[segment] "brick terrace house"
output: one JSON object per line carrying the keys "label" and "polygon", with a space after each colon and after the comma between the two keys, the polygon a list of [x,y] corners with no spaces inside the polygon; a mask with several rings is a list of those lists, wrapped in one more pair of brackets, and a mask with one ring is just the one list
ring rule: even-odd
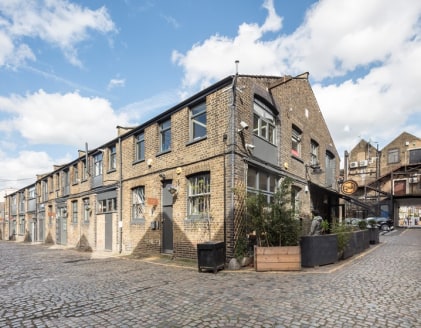
{"label": "brick terrace house", "polygon": [[365,202],[368,206],[362,211],[352,206],[348,207],[348,215],[362,217],[375,215],[389,217],[393,219],[396,226],[405,226],[404,219],[411,218],[411,225],[419,224],[421,213],[421,139],[404,131],[381,150],[375,147],[369,142],[362,140],[357,144],[345,158],[346,178],[355,181],[359,187],[353,197]]}
{"label": "brick terrace house", "polygon": [[261,192],[270,200],[281,178],[287,176],[293,179],[293,206],[297,217],[309,222],[311,210],[316,207],[329,222],[341,215],[338,196],[339,156],[305,73],[295,77],[233,75],[221,80],[139,126],[133,127],[117,127],[117,137],[94,149],[79,150],[78,158],[69,163],[55,167],[52,172],[38,176],[35,184],[21,189],[7,196],[5,206],[8,234],[18,241],[35,241],[52,243],[89,250],[126,254],[153,254],[168,253],[178,257],[196,258],[197,244],[208,240],[225,242],[227,258],[232,257],[245,215],[244,210],[244,194]]}

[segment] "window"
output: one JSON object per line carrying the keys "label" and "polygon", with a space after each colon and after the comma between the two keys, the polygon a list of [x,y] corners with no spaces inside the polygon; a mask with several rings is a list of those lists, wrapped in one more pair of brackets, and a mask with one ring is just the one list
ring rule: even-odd
{"label": "window", "polygon": [[79,173],[78,166],[77,164],[73,166],[73,177],[72,182],[73,184],[77,184],[79,181]]}
{"label": "window", "polygon": [[44,202],[48,200],[48,180],[42,180],[41,183],[41,201]]}
{"label": "window", "polygon": [[171,147],[171,120],[167,120],[167,121],[161,123],[160,126],[160,152],[170,151]]}
{"label": "window", "polygon": [[83,213],[83,217],[84,223],[89,223],[89,218],[91,209],[90,206],[89,198],[85,198],[84,200],[83,198],[83,209],[84,209]]}
{"label": "window", "polygon": [[311,141],[311,154],[310,152],[311,157],[310,164],[313,165],[318,165],[319,163],[319,145],[316,141],[312,140]]}
{"label": "window", "polygon": [[132,221],[140,220],[144,219],[145,209],[145,190],[144,186],[140,186],[138,187],[133,189],[132,192]]}
{"label": "window", "polygon": [[98,213],[112,212],[117,210],[117,199],[115,198],[111,198],[109,199],[105,199],[98,201]]}
{"label": "window", "polygon": [[116,146],[114,145],[109,148],[109,159],[109,170],[111,171],[116,169]]}
{"label": "window", "polygon": [[273,144],[276,144],[276,139],[275,120],[273,115],[268,107],[261,102],[255,99],[254,102],[254,112],[253,131],[254,135],[258,136],[264,139]]}
{"label": "window", "polygon": [[335,176],[336,166],[335,157],[331,152],[327,151],[326,152],[326,164],[325,162],[326,168],[325,178],[326,180],[326,186],[329,187],[335,187]]}
{"label": "window", "polygon": [[63,170],[61,174],[62,182],[61,184],[62,188],[62,195],[64,196],[69,194],[70,192],[70,182],[69,171],[67,170]]}
{"label": "window", "polygon": [[75,224],[78,222],[78,202],[76,201],[72,201],[72,223]]}
{"label": "window", "polygon": [[206,136],[207,132],[207,124],[206,107],[206,103],[204,102],[200,104],[191,108],[190,113],[190,136],[191,140],[194,140],[202,138]]}
{"label": "window", "polygon": [[247,190],[248,194],[257,194],[261,193],[267,197],[267,202],[270,203],[272,202],[274,193],[276,192],[276,188],[278,184],[278,177],[274,174],[264,171],[259,170],[254,167],[249,167],[247,173]]}
{"label": "window", "polygon": [[414,150],[409,150],[409,164],[416,164],[421,163],[421,149],[412,149]]}
{"label": "window", "polygon": [[30,187],[28,190],[28,199],[34,199],[36,197],[35,188],[36,187]]}
{"label": "window", "polygon": [[292,155],[297,157],[301,157],[301,137],[302,133],[301,130],[294,126],[292,128],[292,146],[291,151]]}
{"label": "window", "polygon": [[399,149],[390,149],[389,151],[388,149],[387,159],[387,163],[389,164],[398,163],[400,162],[399,153]]}
{"label": "window", "polygon": [[94,176],[97,176],[102,175],[102,168],[103,156],[102,152],[97,154],[94,157]]}
{"label": "window", "polygon": [[135,161],[140,161],[145,159],[145,146],[144,133],[140,133],[140,134],[136,136],[135,143],[136,143],[135,148]]}
{"label": "window", "polygon": [[203,173],[189,177],[188,182],[188,214],[190,217],[194,216],[198,218],[209,218],[210,202],[210,173]]}
{"label": "window", "polygon": [[20,215],[19,218],[19,233],[20,235],[24,235],[25,233],[25,217],[22,215]]}
{"label": "window", "polygon": [[86,161],[82,161],[82,181],[85,181],[87,178],[87,168]]}
{"label": "window", "polygon": [[25,199],[24,192],[20,192],[19,195],[19,212],[24,212],[25,210]]}

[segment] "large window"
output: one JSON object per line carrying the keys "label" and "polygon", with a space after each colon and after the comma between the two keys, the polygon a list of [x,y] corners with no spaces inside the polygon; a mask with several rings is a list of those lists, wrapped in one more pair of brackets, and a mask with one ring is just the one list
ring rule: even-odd
{"label": "large window", "polygon": [[312,140],[311,141],[311,157],[310,164],[313,165],[318,165],[319,163],[319,145],[316,141]]}
{"label": "large window", "polygon": [[299,129],[295,126],[293,126],[292,129],[292,144],[291,151],[292,155],[297,157],[301,157],[301,139],[302,133],[300,129]]}
{"label": "large window", "polygon": [[144,186],[140,186],[138,187],[133,189],[132,192],[132,221],[140,220],[144,219],[145,211],[145,188]]}
{"label": "large window", "polygon": [[190,137],[192,141],[198,139],[205,137],[207,133],[207,124],[206,107],[206,103],[204,102],[200,104],[191,108],[190,113]]}
{"label": "large window", "polygon": [[135,139],[135,161],[141,161],[145,159],[145,146],[144,133],[141,133],[137,135]]}
{"label": "large window", "polygon": [[163,121],[160,125],[160,151],[163,152],[169,151],[171,148],[171,120]]}
{"label": "large window", "polygon": [[261,102],[255,99],[254,104],[254,111],[253,132],[254,134],[264,139],[273,144],[276,144],[276,137],[275,120],[273,115],[268,107]]}
{"label": "large window", "polygon": [[210,186],[210,173],[202,173],[189,177],[188,182],[188,214],[190,218],[209,218],[210,202],[211,191]]}
{"label": "large window", "polygon": [[399,163],[400,160],[399,155],[399,149],[391,149],[388,151],[387,158],[387,163],[390,164]]}
{"label": "large window", "polygon": [[19,218],[19,233],[20,235],[24,235],[25,233],[25,217],[24,215],[20,215]]}
{"label": "large window", "polygon": [[276,188],[278,183],[278,178],[275,174],[264,171],[253,167],[249,167],[247,174],[247,192],[250,194],[256,194],[260,193],[265,195],[267,198],[267,202],[270,203],[272,202],[274,193],[276,192]]}

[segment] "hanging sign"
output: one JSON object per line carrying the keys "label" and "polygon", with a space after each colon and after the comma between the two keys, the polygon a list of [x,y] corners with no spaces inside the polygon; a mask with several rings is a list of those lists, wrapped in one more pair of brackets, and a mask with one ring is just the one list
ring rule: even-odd
{"label": "hanging sign", "polygon": [[347,180],[342,183],[341,190],[343,194],[350,195],[356,192],[358,188],[358,184],[353,180]]}

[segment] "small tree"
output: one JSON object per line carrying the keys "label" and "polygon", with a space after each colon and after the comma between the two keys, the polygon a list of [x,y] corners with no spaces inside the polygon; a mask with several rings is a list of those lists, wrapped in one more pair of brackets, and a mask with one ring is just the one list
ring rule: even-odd
{"label": "small tree", "polygon": [[292,180],[289,178],[284,178],[281,183],[280,187],[274,195],[272,203],[268,204],[266,196],[260,194],[253,196],[247,198],[247,213],[250,223],[249,230],[255,232],[258,246],[297,246],[299,243],[299,234],[300,228],[298,220],[294,218],[294,212],[291,205],[291,192]]}

